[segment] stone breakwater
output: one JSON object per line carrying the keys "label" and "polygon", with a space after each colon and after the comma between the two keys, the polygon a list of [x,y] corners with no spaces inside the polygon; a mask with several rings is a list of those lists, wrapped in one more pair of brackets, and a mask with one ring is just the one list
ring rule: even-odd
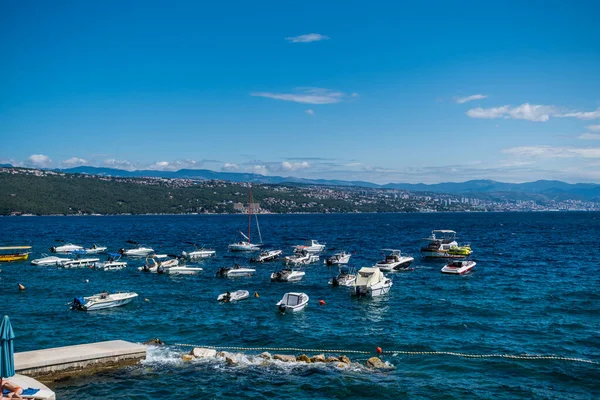
{"label": "stone breakwater", "polygon": [[218,360],[230,365],[245,365],[252,364],[267,365],[273,362],[305,364],[328,364],[340,369],[365,366],[371,369],[383,370],[394,369],[394,366],[384,361],[377,357],[371,357],[363,364],[351,361],[349,357],[345,356],[325,356],[325,354],[320,354],[310,357],[305,354],[297,355],[291,355],[277,354],[271,355],[268,351],[257,355],[249,355],[242,353],[234,353],[205,348],[196,347],[186,354],[182,355],[182,361],[207,360]]}

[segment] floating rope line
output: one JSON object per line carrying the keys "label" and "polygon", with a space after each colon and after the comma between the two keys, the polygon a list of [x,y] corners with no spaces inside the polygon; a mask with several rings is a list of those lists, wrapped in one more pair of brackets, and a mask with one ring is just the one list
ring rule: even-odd
{"label": "floating rope line", "polygon": [[[530,355],[526,354],[522,355],[500,354],[471,354],[442,351],[406,351],[395,350],[391,351],[383,351],[380,353],[394,356],[403,355],[413,356],[422,355],[443,355],[475,359],[496,358],[526,360],[555,360],[576,362],[596,365],[600,365],[600,362],[586,359],[578,358],[549,355]],[[324,353],[355,354],[370,355],[377,352],[372,351],[350,350],[314,349],[309,349],[285,347],[286,348],[268,347],[245,347],[223,346],[209,346],[175,343],[174,346],[185,347],[196,347],[217,350],[256,351],[275,351],[288,352],[311,353]]]}

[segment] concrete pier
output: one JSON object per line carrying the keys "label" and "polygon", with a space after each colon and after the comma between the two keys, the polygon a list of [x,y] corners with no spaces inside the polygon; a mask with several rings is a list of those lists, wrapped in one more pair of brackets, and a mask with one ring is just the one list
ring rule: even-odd
{"label": "concrete pier", "polygon": [[15,370],[20,374],[34,377],[43,381],[50,381],[82,374],[90,374],[101,369],[118,367],[135,364],[146,357],[147,346],[119,340],[94,343],[15,353]]}

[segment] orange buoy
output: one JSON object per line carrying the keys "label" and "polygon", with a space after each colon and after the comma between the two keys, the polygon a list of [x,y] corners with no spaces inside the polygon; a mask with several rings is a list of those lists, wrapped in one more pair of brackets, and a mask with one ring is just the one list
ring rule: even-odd
{"label": "orange buoy", "polygon": [[382,352],[383,352],[381,347],[377,347],[376,350],[376,351],[378,354],[382,354]]}
{"label": "orange buoy", "polygon": [[19,283],[18,286],[20,291],[21,289],[21,291],[25,290],[25,286]]}
{"label": "orange buoy", "polygon": [[319,300],[319,304],[321,305],[325,305],[326,304],[324,300],[320,299],[322,300]]}
{"label": "orange buoy", "polygon": [[254,295],[254,297],[258,298],[259,296],[258,292],[255,292]]}

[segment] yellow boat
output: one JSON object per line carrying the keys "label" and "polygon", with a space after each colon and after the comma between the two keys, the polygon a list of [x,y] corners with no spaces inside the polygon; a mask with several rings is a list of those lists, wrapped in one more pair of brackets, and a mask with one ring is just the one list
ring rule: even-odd
{"label": "yellow boat", "polygon": [[32,246],[11,246],[7,247],[0,247],[0,262],[6,262],[25,261],[28,259],[30,252],[25,250],[30,250]]}

